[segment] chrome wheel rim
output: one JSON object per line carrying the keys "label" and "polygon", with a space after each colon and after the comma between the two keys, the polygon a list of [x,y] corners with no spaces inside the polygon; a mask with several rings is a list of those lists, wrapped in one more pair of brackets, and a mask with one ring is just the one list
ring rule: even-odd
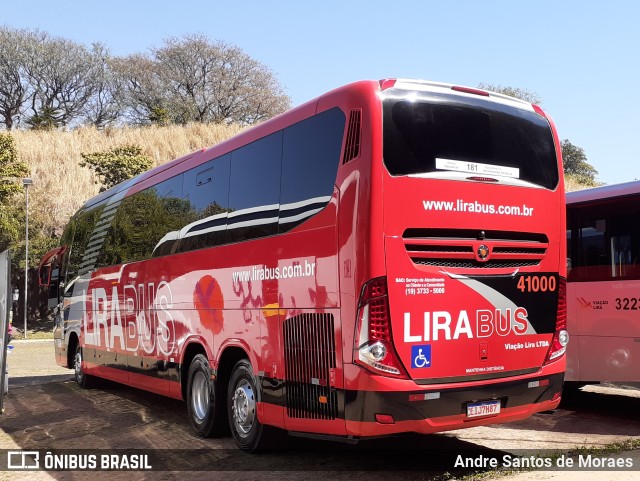
{"label": "chrome wheel rim", "polygon": [[255,419],[255,410],[256,406],[253,388],[247,380],[242,380],[237,386],[232,399],[233,419],[236,430],[242,437],[246,437],[251,430]]}
{"label": "chrome wheel rim", "polygon": [[209,409],[210,400],[208,379],[206,377],[203,372],[197,372],[194,377],[191,390],[191,403],[194,414],[198,422],[202,422],[205,418]]}
{"label": "chrome wheel rim", "polygon": [[81,350],[78,350],[75,355],[74,360],[74,368],[76,380],[79,382],[81,381],[83,376],[82,365],[82,355]]}

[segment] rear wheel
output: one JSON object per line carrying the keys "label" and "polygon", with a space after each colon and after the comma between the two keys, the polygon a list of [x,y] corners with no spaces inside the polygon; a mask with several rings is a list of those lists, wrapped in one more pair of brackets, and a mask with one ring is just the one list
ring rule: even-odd
{"label": "rear wheel", "polygon": [[224,417],[223,406],[218,406],[216,391],[217,391],[216,384],[211,378],[211,373],[207,359],[203,354],[199,354],[194,357],[189,369],[187,392],[187,403],[188,411],[191,423],[196,433],[203,437],[208,437],[222,433],[224,430]]}
{"label": "rear wheel", "polygon": [[245,451],[260,451],[268,449],[275,449],[280,446],[284,433],[270,426],[262,425],[257,416],[257,388],[254,374],[250,362],[246,359],[242,359],[235,365],[230,379],[227,398],[228,416],[232,434],[238,446]]}

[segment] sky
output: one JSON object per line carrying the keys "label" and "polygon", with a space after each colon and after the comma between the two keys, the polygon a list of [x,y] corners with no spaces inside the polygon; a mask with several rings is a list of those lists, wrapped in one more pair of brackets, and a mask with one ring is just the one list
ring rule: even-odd
{"label": "sky", "polygon": [[541,106],[554,119],[560,137],[584,149],[588,160],[599,172],[597,179],[608,184],[640,179],[640,158],[636,144],[640,139],[640,26],[640,3],[632,0],[589,1],[560,0],[409,1],[351,0],[295,1],[139,0],[70,0],[17,2],[13,0],[0,0],[0,25],[40,30],[87,45],[100,41],[119,57],[161,46],[165,38],[197,33],[240,47],[246,53],[272,70],[295,106],[349,82],[366,79],[409,78],[431,80],[475,87],[480,83],[516,87],[534,92],[542,99]]}

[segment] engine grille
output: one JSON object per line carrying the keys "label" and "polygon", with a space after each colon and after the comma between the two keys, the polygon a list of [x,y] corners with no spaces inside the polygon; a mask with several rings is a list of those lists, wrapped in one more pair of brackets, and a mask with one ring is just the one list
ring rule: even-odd
{"label": "engine grille", "polygon": [[[549,243],[546,235],[538,233],[530,233],[503,231],[489,231],[466,229],[420,229],[412,228],[405,231],[403,235],[403,239],[406,251],[414,264],[419,265],[466,269],[496,269],[528,267],[539,265],[546,255]],[[488,249],[486,257],[480,255],[481,246]]]}
{"label": "engine grille", "polygon": [[297,315],[284,321],[284,346],[286,378],[285,382],[287,409],[288,416],[292,418],[335,419],[337,414],[337,393],[332,384],[332,379],[336,365],[336,356],[333,315],[327,314],[310,314]]}

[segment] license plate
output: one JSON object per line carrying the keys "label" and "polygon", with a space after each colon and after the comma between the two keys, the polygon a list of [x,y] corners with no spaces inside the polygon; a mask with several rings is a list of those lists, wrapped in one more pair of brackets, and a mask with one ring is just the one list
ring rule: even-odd
{"label": "license plate", "polygon": [[467,417],[472,418],[495,415],[500,413],[501,406],[501,402],[498,400],[491,401],[487,401],[467,404]]}

